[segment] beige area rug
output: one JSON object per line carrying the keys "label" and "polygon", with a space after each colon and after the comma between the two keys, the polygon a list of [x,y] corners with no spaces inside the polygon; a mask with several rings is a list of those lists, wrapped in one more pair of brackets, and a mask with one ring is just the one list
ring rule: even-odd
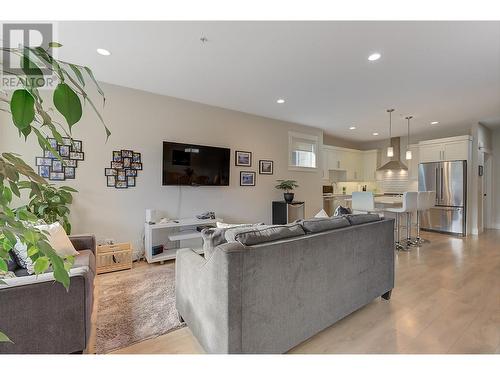
{"label": "beige area rug", "polygon": [[134,264],[134,268],[130,270],[117,272],[98,276],[98,305],[96,339],[96,353],[101,354],[122,348],[141,341],[161,335],[184,326],[184,324],[179,321],[175,307],[175,263],[169,263],[162,265],[155,264],[146,266]]}

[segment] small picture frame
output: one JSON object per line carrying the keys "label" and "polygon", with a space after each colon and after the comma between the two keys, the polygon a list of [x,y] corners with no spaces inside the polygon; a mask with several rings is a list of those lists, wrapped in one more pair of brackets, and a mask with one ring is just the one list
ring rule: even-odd
{"label": "small picture frame", "polygon": [[123,169],[123,162],[112,161],[111,164],[111,168],[116,169]]}
{"label": "small picture frame", "polygon": [[139,153],[133,152],[132,162],[137,163],[141,163],[141,153]]}
{"label": "small picture frame", "polygon": [[137,170],[142,170],[142,163],[134,162],[131,163],[131,168]]}
{"label": "small picture frame", "polygon": [[120,189],[125,189],[129,186],[127,186],[127,182],[125,181],[118,181],[117,179],[115,186],[115,188]]}
{"label": "small picture frame", "polygon": [[35,165],[38,166],[52,166],[52,160],[54,159],[42,157],[36,157]]}
{"label": "small picture frame", "polygon": [[127,178],[127,186],[130,187],[134,187],[136,186],[136,182],[135,177],[131,176],[130,176],[128,177]]}
{"label": "small picture frame", "polygon": [[[44,150],[44,156],[45,158],[56,159],[57,157],[49,150]],[[54,149],[57,150],[57,147]]]}
{"label": "small picture frame", "polygon": [[269,175],[273,175],[273,161],[269,160],[259,160],[259,174]]}
{"label": "small picture frame", "polygon": [[66,179],[75,179],[75,168],[73,167],[64,167],[64,175]]}
{"label": "small picture frame", "polygon": [[123,157],[122,159],[123,163],[123,168],[130,168],[131,164],[132,158],[127,157]]}
{"label": "small picture frame", "polygon": [[50,171],[49,179],[55,181],[63,181],[65,180],[65,176],[64,172],[56,172],[52,171],[51,173]]}
{"label": "small picture frame", "polygon": [[105,176],[117,176],[117,170],[113,168],[105,168]]}
{"label": "small picture frame", "polygon": [[70,159],[79,160],[83,161],[84,159],[84,153],[82,152],[70,152]]}
{"label": "small picture frame", "polygon": [[64,158],[69,157],[70,155],[70,146],[65,145],[61,145],[60,147],[59,145],[59,155]]}
{"label": "small picture frame", "polygon": [[255,186],[255,184],[256,172],[250,171],[241,171],[240,174],[240,186]]}
{"label": "small picture frame", "polygon": [[47,140],[52,148],[57,149],[58,145],[57,140],[54,138],[47,138]]}
{"label": "small picture frame", "polygon": [[118,170],[117,173],[117,181],[126,181],[126,175],[124,170]]}
{"label": "small picture frame", "polygon": [[110,176],[107,176],[107,187],[115,187],[116,185],[116,176],[112,175],[108,175]]}
{"label": "small picture frame", "polygon": [[78,163],[77,160],[71,159],[64,159],[63,162],[64,166],[69,167],[71,167],[76,168]]}
{"label": "small picture frame", "polygon": [[133,151],[131,150],[121,150],[121,154],[122,158],[133,158]]}
{"label": "small picture frame", "polygon": [[81,152],[82,150],[82,141],[78,140],[73,140],[71,145],[72,151],[77,152]]}
{"label": "small picture frame", "polygon": [[68,137],[64,137],[62,138],[63,142],[63,145],[71,146],[72,144],[72,139]]}
{"label": "small picture frame", "polygon": [[137,175],[137,170],[133,169],[125,169],[125,173],[127,177],[136,177]]}
{"label": "small picture frame", "polygon": [[235,164],[236,166],[240,166],[251,167],[252,163],[252,154],[251,152],[243,151],[235,151]]}
{"label": "small picture frame", "polygon": [[117,162],[121,162],[122,160],[122,158],[121,151],[113,151],[113,161]]}
{"label": "small picture frame", "polygon": [[45,165],[41,165],[39,166],[38,167],[38,174],[43,178],[50,178],[50,166]]}
{"label": "small picture frame", "polygon": [[61,160],[57,159],[53,159],[52,162],[52,172],[64,172],[63,163]]}

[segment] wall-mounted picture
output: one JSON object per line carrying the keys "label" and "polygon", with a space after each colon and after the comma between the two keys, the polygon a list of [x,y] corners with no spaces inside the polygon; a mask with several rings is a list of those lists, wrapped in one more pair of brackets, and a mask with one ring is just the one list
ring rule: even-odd
{"label": "wall-mounted picture", "polygon": [[255,186],[255,183],[256,173],[252,171],[241,171],[240,174],[240,186]]}
{"label": "wall-mounted picture", "polygon": [[273,175],[273,161],[269,160],[259,160],[259,174]]}
{"label": "wall-mounted picture", "polygon": [[105,176],[116,176],[117,174],[117,170],[113,168],[105,168]]}
{"label": "wall-mounted picture", "polygon": [[64,172],[52,172],[54,171],[50,172],[49,178],[50,180],[59,181],[63,181],[65,180],[65,176]]}
{"label": "wall-mounted picture", "polygon": [[111,168],[118,169],[122,169],[123,167],[123,162],[119,162],[113,161],[111,163]]}
{"label": "wall-mounted picture", "polygon": [[128,157],[123,157],[123,168],[130,168],[131,166],[131,161],[132,159]]}
{"label": "wall-mounted picture", "polygon": [[251,167],[252,161],[252,154],[251,152],[243,151],[235,151],[235,164],[236,166],[240,166]]}
{"label": "wall-mounted picture", "polygon": [[110,187],[115,187],[116,183],[116,177],[112,175],[108,176],[107,177],[107,186]]}
{"label": "wall-mounted picture", "polygon": [[117,162],[121,162],[122,160],[121,151],[113,151],[113,161]]}
{"label": "wall-mounted picture", "polygon": [[57,159],[52,159],[52,171],[55,172],[63,172],[63,163],[61,160]]}
{"label": "wall-mounted picture", "polygon": [[59,148],[59,155],[64,158],[70,156],[70,150],[71,150],[70,146],[65,145],[61,145]]}
{"label": "wall-mounted picture", "polygon": [[138,163],[134,162],[132,163],[131,164],[131,168],[137,170],[142,170],[142,163]]}
{"label": "wall-mounted picture", "polygon": [[126,181],[116,181],[115,188],[122,189],[126,189],[128,186]]}
{"label": "wall-mounted picture", "polygon": [[38,168],[39,176],[50,179],[48,180],[62,181],[66,179],[74,179],[76,176],[76,169],[78,165],[78,161],[83,161],[84,159],[83,144],[81,140],[74,140],[68,137],[63,137],[61,144],[54,138],[47,137],[47,140],[50,145],[57,153],[47,150],[43,150],[44,157],[36,157],[35,164],[39,167],[43,166],[49,168]]}
{"label": "wall-mounted picture", "polygon": [[127,177],[127,186],[129,187],[133,187],[137,186],[135,184],[135,177],[131,176],[129,177]]}
{"label": "wall-mounted picture", "polygon": [[117,173],[117,181],[126,181],[126,175],[124,170],[118,170]]}
{"label": "wall-mounted picture", "polygon": [[70,152],[70,157],[71,159],[80,160],[84,160],[84,153],[82,152]]}
{"label": "wall-mounted picture", "polygon": [[133,155],[132,161],[136,163],[140,163],[141,161],[141,153],[138,153],[134,152]]}
{"label": "wall-mounted picture", "polygon": [[137,170],[133,169],[126,169],[125,172],[127,177],[136,177],[137,175]]}
{"label": "wall-mounted picture", "polygon": [[129,150],[121,150],[121,154],[122,158],[133,158],[133,151]]}
{"label": "wall-mounted picture", "polygon": [[75,179],[75,168],[73,167],[64,167],[64,175],[66,179]]}
{"label": "wall-mounted picture", "polygon": [[41,177],[45,178],[49,178],[50,176],[50,166],[46,165],[41,165],[39,166],[38,167],[38,173]]}

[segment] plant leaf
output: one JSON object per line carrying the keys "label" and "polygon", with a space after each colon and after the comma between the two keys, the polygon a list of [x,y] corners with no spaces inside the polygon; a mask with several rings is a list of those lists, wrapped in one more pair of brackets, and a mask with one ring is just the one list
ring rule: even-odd
{"label": "plant leaf", "polygon": [[15,126],[21,129],[28,127],[31,124],[35,117],[34,100],[33,96],[25,89],[17,89],[13,94],[11,100],[10,107],[13,119]]}
{"label": "plant leaf", "polygon": [[49,42],[48,46],[51,48],[58,48],[64,46],[60,43],[56,42],[52,41],[53,42]]}
{"label": "plant leaf", "polygon": [[48,268],[50,264],[49,259],[48,257],[42,256],[44,257],[39,257],[34,263],[34,269],[36,274],[40,274],[45,272]]}
{"label": "plant leaf", "polygon": [[80,83],[83,87],[85,86],[85,82],[83,76],[83,75],[80,70],[76,65],[70,63],[68,64],[75,74],[75,75]]}
{"label": "plant leaf", "polygon": [[8,342],[13,343],[9,338],[9,337],[2,332],[0,330],[0,342]]}
{"label": "plant leaf", "polygon": [[7,264],[3,258],[0,258],[0,270],[6,272],[8,271],[8,267]]}
{"label": "plant leaf", "polygon": [[54,104],[57,109],[65,118],[70,128],[80,120],[82,116],[82,107],[80,99],[77,95],[68,85],[64,83],[59,83],[55,90],[54,89],[53,98]]}

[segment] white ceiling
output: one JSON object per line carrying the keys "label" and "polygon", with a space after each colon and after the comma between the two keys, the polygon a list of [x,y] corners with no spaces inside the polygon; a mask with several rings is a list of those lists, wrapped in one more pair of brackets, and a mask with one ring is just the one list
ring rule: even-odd
{"label": "white ceiling", "polygon": [[[388,136],[386,107],[396,108],[393,135],[406,134],[405,114],[414,115],[412,127],[415,132],[425,132],[433,126],[463,128],[483,120],[500,119],[500,22],[334,22],[61,22],[58,26],[58,40],[64,44],[60,57],[92,66],[98,79],[102,81],[264,116],[318,127],[335,136],[356,141],[374,140],[371,132],[378,131],[381,139]],[[370,63],[366,58],[374,51],[381,52],[382,59]],[[106,58],[95,53],[97,47],[109,49],[113,54]],[[276,98],[286,98],[286,104],[276,104]],[[202,35],[209,39],[205,44],[200,41]],[[428,125],[432,121],[439,121],[440,125]],[[347,129],[352,125],[358,128],[354,131]]]}

